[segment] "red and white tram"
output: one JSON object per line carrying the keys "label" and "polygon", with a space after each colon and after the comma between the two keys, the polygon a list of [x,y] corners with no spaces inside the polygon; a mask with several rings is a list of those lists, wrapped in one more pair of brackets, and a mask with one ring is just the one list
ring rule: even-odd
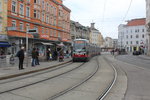
{"label": "red and white tram", "polygon": [[100,55],[101,50],[100,47],[97,46],[90,43],[89,42],[88,40],[84,39],[75,39],[73,43],[73,53],[72,54],[73,62],[78,61],[89,61],[91,57],[95,56],[96,55]]}

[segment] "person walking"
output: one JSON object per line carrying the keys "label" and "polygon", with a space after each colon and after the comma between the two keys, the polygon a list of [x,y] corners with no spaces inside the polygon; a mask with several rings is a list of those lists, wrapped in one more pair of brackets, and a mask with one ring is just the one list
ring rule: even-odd
{"label": "person walking", "polygon": [[21,47],[21,50],[17,52],[17,56],[19,59],[19,70],[25,69],[23,67],[24,55],[24,47]]}
{"label": "person walking", "polygon": [[40,65],[39,62],[39,49],[37,47],[36,52],[36,65]]}
{"label": "person walking", "polygon": [[33,66],[34,67],[36,63],[36,50],[37,49],[33,48],[32,53],[32,61],[31,66]]}
{"label": "person walking", "polygon": [[50,53],[51,51],[49,47],[46,53],[48,54],[46,54],[47,58],[47,61],[49,61],[50,57]]}

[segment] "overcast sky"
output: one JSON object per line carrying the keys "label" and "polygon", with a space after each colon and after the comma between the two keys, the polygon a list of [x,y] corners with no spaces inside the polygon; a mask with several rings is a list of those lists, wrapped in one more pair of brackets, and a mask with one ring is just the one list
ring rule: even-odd
{"label": "overcast sky", "polygon": [[[85,26],[90,26],[90,23],[94,22],[95,23],[95,27],[102,33],[103,37],[107,37],[108,36],[114,38],[118,38],[118,25],[124,23],[125,23],[125,21],[137,18],[145,18],[146,16],[146,12],[145,8],[146,4],[145,5],[145,0],[132,0],[132,3],[131,0],[63,0],[64,5],[71,9],[71,20],[77,21],[78,22]],[[131,5],[129,11],[128,10],[128,9],[131,2]],[[128,15],[127,12],[127,10],[128,11]],[[127,17],[126,15],[127,14]]]}

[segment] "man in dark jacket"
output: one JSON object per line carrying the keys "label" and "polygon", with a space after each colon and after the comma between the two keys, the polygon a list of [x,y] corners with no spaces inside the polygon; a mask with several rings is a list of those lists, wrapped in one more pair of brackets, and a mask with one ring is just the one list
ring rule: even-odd
{"label": "man in dark jacket", "polygon": [[30,65],[34,67],[36,63],[36,59],[37,55],[36,52],[36,48],[33,48],[32,53],[32,62],[33,63]]}
{"label": "man in dark jacket", "polygon": [[19,70],[25,69],[23,67],[24,55],[24,46],[23,48],[22,46],[20,51],[18,51],[17,56],[19,59]]}

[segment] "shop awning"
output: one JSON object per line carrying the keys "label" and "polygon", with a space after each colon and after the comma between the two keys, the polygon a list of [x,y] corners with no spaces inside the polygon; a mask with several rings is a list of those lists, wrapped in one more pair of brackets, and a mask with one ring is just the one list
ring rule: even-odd
{"label": "shop awning", "polygon": [[34,44],[38,44],[49,45],[54,45],[51,43],[43,42],[39,42]]}
{"label": "shop awning", "polygon": [[0,47],[10,47],[11,45],[7,42],[0,42]]}

